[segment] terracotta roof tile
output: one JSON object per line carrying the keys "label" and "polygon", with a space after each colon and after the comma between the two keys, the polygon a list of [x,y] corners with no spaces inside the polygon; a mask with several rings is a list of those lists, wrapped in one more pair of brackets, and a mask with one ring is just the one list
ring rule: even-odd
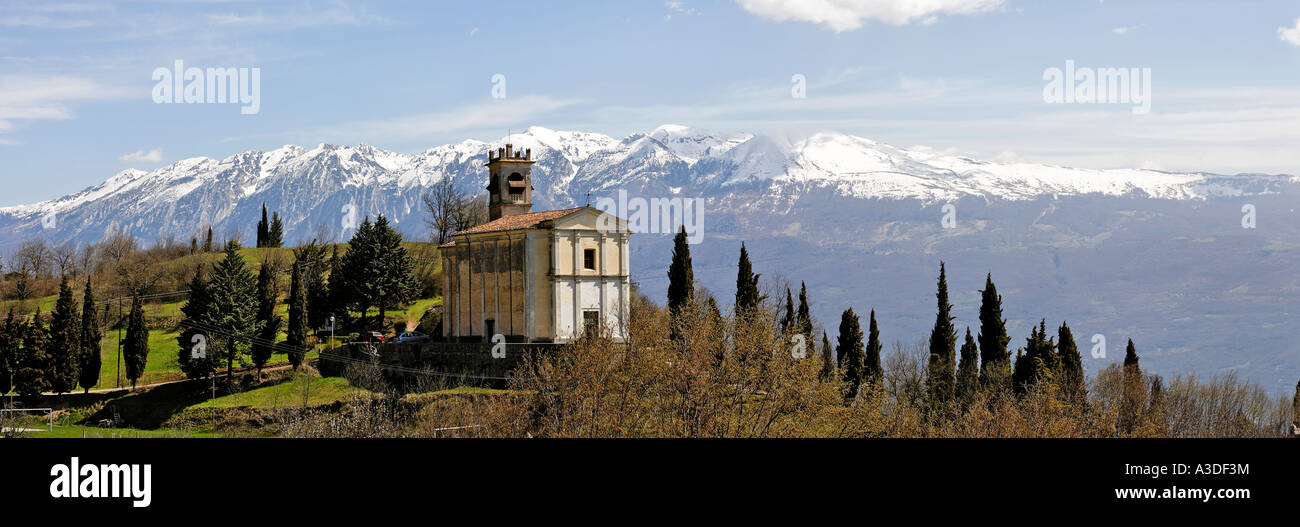
{"label": "terracotta roof tile", "polygon": [[[467,229],[456,232],[454,236],[531,228],[542,222],[559,218],[580,210],[587,207],[576,207],[576,208],[557,210],[526,213],[507,216]],[[444,247],[454,245],[454,241],[439,247]]]}

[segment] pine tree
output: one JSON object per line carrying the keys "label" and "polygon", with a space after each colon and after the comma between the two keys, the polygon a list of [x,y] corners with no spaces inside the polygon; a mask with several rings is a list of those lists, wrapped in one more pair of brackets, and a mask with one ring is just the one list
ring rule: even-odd
{"label": "pine tree", "polygon": [[25,397],[35,397],[49,388],[46,373],[47,363],[45,355],[45,351],[48,345],[48,333],[41,321],[41,315],[38,309],[29,321],[21,326],[19,330],[21,337],[21,344],[15,357],[14,391]]}
{"label": "pine tree", "polygon": [[293,368],[297,370],[303,361],[307,344],[308,329],[307,322],[307,302],[306,289],[303,284],[302,269],[301,262],[295,262],[291,277],[291,284],[289,297],[288,322],[286,344],[294,350],[304,350],[300,352],[289,351],[288,358]]}
{"label": "pine tree", "polygon": [[81,359],[78,383],[86,393],[98,383],[101,370],[101,344],[102,334],[92,287],[91,280],[88,276],[84,290],[81,323],[79,335],[79,347]]}
{"label": "pine tree", "polygon": [[267,246],[267,239],[269,235],[269,225],[266,206],[263,202],[262,207],[261,218],[257,224],[256,241],[256,248],[262,248]]}
{"label": "pine tree", "polygon": [[822,368],[820,371],[820,376],[823,381],[829,381],[834,379],[834,374],[836,370],[836,366],[832,354],[832,348],[826,332],[823,330],[822,348],[821,352],[822,364]]}
{"label": "pine tree", "polygon": [[782,334],[791,334],[795,329],[795,310],[790,289],[787,287],[787,295],[784,312],[780,321],[780,329]]}
{"label": "pine tree", "polygon": [[58,298],[52,315],[49,346],[46,351],[47,368],[45,372],[49,390],[58,393],[67,393],[77,388],[78,368],[80,364],[80,349],[79,342],[80,318],[68,277],[65,275],[61,281]]}
{"label": "pine tree", "polygon": [[[322,323],[328,322],[327,318],[332,312],[336,317],[336,323],[341,325],[347,322],[349,315],[347,308],[347,293],[344,275],[342,268],[342,259],[338,252],[338,245],[331,248],[330,269],[327,285],[326,296],[329,300],[325,305],[326,312],[322,319]],[[311,312],[315,307],[309,305],[309,317]]]}
{"label": "pine tree", "polygon": [[878,327],[876,320],[874,309],[870,310],[869,322],[868,341],[865,349],[864,362],[864,366],[865,382],[871,385],[877,385],[883,380],[883,370],[881,362],[881,355],[882,345],[880,339]]}
{"label": "pine tree", "polygon": [[1300,427],[1300,382],[1297,382],[1295,394],[1293,398],[1293,421],[1294,425]]}
{"label": "pine tree", "polygon": [[278,215],[278,213],[273,213],[267,238],[267,247],[275,248],[279,248],[283,246],[283,224],[281,219]]}
{"label": "pine tree", "polygon": [[1081,403],[1086,402],[1086,379],[1082,364],[1082,359],[1071,331],[1064,321],[1058,329],[1058,338],[1057,342],[1058,358],[1060,365],[1060,381],[1066,400],[1075,403]]}
{"label": "pine tree", "polygon": [[674,239],[674,247],[672,253],[672,258],[668,272],[669,280],[667,306],[670,315],[671,333],[670,338],[674,341],[681,340],[681,312],[689,303],[694,294],[694,278],[687,233],[683,225]]}
{"label": "pine tree", "polygon": [[960,358],[956,380],[956,392],[958,400],[965,406],[972,401],[978,389],[979,384],[978,347],[968,325],[966,329],[964,342],[960,349]]}
{"label": "pine tree", "polygon": [[420,287],[414,273],[415,262],[401,244],[402,236],[390,226],[386,218],[381,215],[372,224],[368,218],[360,225],[352,238],[340,264],[345,298],[364,315],[370,307],[377,308],[376,319],[369,327],[382,330],[385,314],[389,308],[405,306],[415,299]]}
{"label": "pine tree", "polygon": [[[228,247],[222,260],[214,266],[208,285],[208,315],[210,319],[206,325],[209,346],[207,351],[210,355],[215,351],[218,359],[226,362],[227,380],[232,380],[234,362],[242,359],[248,352],[248,343],[257,336],[264,324],[257,319],[258,300],[256,279],[236,249]],[[217,340],[223,345],[214,347],[210,344]]]}
{"label": "pine tree", "polygon": [[1007,345],[1010,340],[1006,328],[1006,320],[1002,318],[1002,298],[998,293],[989,273],[986,278],[986,284],[983,290],[979,317],[980,327],[978,338],[980,353],[980,384],[984,389],[1007,390],[1011,388],[1012,378],[1010,355]]}
{"label": "pine tree", "polygon": [[258,339],[251,347],[252,360],[257,370],[257,378],[260,379],[263,368],[272,355],[273,346],[283,322],[282,318],[274,312],[278,301],[278,284],[276,279],[277,271],[270,262],[264,262],[259,270],[258,279],[258,306],[257,319],[262,326],[258,334]]}
{"label": "pine tree", "polygon": [[955,387],[956,347],[956,336],[948,293],[945,266],[942,261],[937,291],[938,311],[935,325],[930,336],[930,351],[927,369],[927,380],[932,404],[942,404],[953,400]]}
{"label": "pine tree", "polygon": [[306,297],[306,327],[311,328],[319,328],[326,324],[331,309],[330,305],[329,290],[326,284],[326,276],[330,263],[326,259],[327,248],[314,240],[308,244],[294,249],[295,263],[301,266],[303,285]]}
{"label": "pine tree", "polygon": [[123,356],[127,379],[131,382],[133,390],[138,380],[143,374],[146,367],[149,349],[148,344],[148,333],[144,317],[143,306],[139,298],[135,297],[132,301],[131,310],[128,317],[128,322],[123,350]]}
{"label": "pine tree", "polygon": [[743,242],[742,243],[739,260],[736,286],[735,311],[737,319],[748,319],[758,308],[763,299],[759,292],[758,283],[760,275],[753,273],[747,250]]}
{"label": "pine tree", "polygon": [[189,252],[190,256],[198,253],[198,241],[197,237],[192,237]]}
{"label": "pine tree", "polygon": [[802,281],[799,296],[799,303],[796,316],[796,325],[800,333],[804,335],[807,342],[813,342],[813,323],[811,318],[810,309],[807,296],[806,286]]}
{"label": "pine tree", "polygon": [[204,378],[213,373],[216,367],[215,356],[208,347],[211,330],[214,319],[209,311],[210,299],[208,284],[204,278],[202,265],[199,265],[189,285],[189,294],[185,305],[180,308],[184,316],[177,342],[179,347],[178,364],[187,377],[194,379]]}
{"label": "pine tree", "polygon": [[846,391],[846,401],[854,400],[864,379],[864,350],[862,340],[863,336],[858,317],[850,307],[842,313],[836,352],[843,360],[840,366],[843,371],[843,379]]}
{"label": "pine tree", "polygon": [[205,253],[211,253],[213,250],[213,234],[212,227],[208,225],[206,232],[206,236],[204,244],[203,249]]}

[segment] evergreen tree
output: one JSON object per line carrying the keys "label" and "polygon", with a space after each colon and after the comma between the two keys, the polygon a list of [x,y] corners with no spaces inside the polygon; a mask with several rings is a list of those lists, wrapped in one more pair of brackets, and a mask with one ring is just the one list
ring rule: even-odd
{"label": "evergreen tree", "polygon": [[668,272],[669,279],[667,305],[670,317],[671,330],[671,338],[674,342],[681,338],[681,319],[680,315],[682,311],[690,302],[694,294],[694,278],[687,233],[683,225],[674,239],[674,247],[672,253],[672,258]]}
{"label": "evergreen tree", "polygon": [[[828,381],[833,380],[836,367],[832,354],[832,348],[826,332],[823,330],[822,348],[821,352],[822,364],[822,368],[820,371],[820,376],[823,381]],[[1298,392],[1300,392],[1300,385],[1298,385]]]}
{"label": "evergreen tree", "polygon": [[278,213],[273,213],[267,237],[267,247],[275,248],[279,248],[283,246],[283,224],[281,219],[278,215]]}
{"label": "evergreen tree", "polygon": [[327,248],[314,240],[308,244],[295,249],[294,252],[296,265],[301,266],[303,285],[306,297],[306,326],[310,329],[324,326],[331,310],[330,305],[329,290],[326,284],[326,274],[330,267],[330,263],[326,257]]}
{"label": "evergreen tree", "polygon": [[30,321],[21,325],[19,331],[21,335],[21,344],[15,357],[14,391],[25,397],[34,397],[47,390],[49,386],[47,382],[45,350],[48,344],[48,334],[41,320],[41,315],[38,309]]}
{"label": "evergreen tree", "polygon": [[199,250],[197,237],[192,237],[189,252],[190,255],[198,254],[198,248]]}
{"label": "evergreen tree", "polygon": [[300,352],[288,351],[288,358],[292,366],[296,371],[303,361],[307,344],[308,329],[306,312],[307,308],[307,302],[306,289],[303,284],[302,269],[301,262],[295,262],[291,277],[291,284],[289,296],[288,321],[286,344],[294,350],[305,350]]}
{"label": "evergreen tree", "polygon": [[20,343],[18,336],[18,324],[15,319],[13,306],[10,306],[6,319],[0,327],[0,395],[6,394],[13,389],[10,369],[16,367],[16,357]]}
{"label": "evergreen tree", "polygon": [[876,320],[874,309],[871,309],[869,317],[869,323],[868,340],[864,357],[864,368],[865,382],[875,386],[883,380],[883,370],[881,362],[881,355],[882,345],[880,339],[878,327]]}
{"label": "evergreen tree", "polygon": [[958,400],[965,406],[974,398],[979,385],[979,361],[977,344],[968,326],[966,330],[964,342],[960,349],[960,357],[956,380],[956,391]]}
{"label": "evergreen tree", "polygon": [[1295,426],[1300,426],[1300,382],[1297,382],[1295,394],[1293,398],[1293,422]]}
{"label": "evergreen tree", "polygon": [[799,303],[795,320],[800,333],[804,335],[807,342],[813,342],[813,322],[812,322],[805,284],[801,281],[801,288],[799,296]]}
{"label": "evergreen tree", "polygon": [[[264,325],[257,317],[258,300],[256,279],[234,247],[229,247],[221,261],[214,266],[208,285],[208,320],[205,329],[208,329],[208,354],[216,353],[217,359],[226,363],[227,381],[233,379],[233,367],[236,360],[242,361],[248,352],[249,343],[256,337]],[[213,341],[219,341],[221,346],[212,346]]]}
{"label": "evergreen tree", "polygon": [[205,253],[209,253],[213,251],[213,234],[212,227],[208,225],[206,232],[206,236],[204,244],[203,249]]}
{"label": "evergreen tree", "polygon": [[269,262],[264,262],[259,271],[258,278],[258,306],[257,319],[262,326],[257,339],[251,347],[252,360],[257,370],[257,378],[260,379],[263,368],[272,355],[274,342],[283,323],[282,319],[275,311],[278,301],[278,282],[276,278],[278,273],[274,266]]}
{"label": "evergreen tree", "polygon": [[743,242],[742,243],[738,265],[735,304],[735,314],[738,319],[748,319],[758,308],[764,297],[759,293],[758,284],[760,275],[753,273],[747,250]]}
{"label": "evergreen tree", "polygon": [[[338,246],[332,246],[330,262],[330,271],[328,275],[326,313],[323,314],[322,323],[328,322],[328,317],[332,312],[336,317],[336,324],[344,324],[350,318],[347,309],[347,294],[346,285],[342,268],[342,259],[338,253]],[[309,305],[309,317],[311,312],[315,307]]]}
{"label": "evergreen tree", "polygon": [[1066,400],[1076,403],[1086,402],[1086,378],[1082,363],[1082,359],[1071,331],[1064,321],[1058,329],[1058,337],[1057,341],[1058,359],[1060,366],[1060,381]]}
{"label": "evergreen tree", "polygon": [[780,330],[783,335],[792,333],[795,329],[795,310],[790,289],[787,286],[787,297],[784,312],[780,321]]}
{"label": "evergreen tree", "polygon": [[84,290],[81,323],[79,335],[80,365],[78,382],[86,393],[98,383],[101,370],[101,344],[102,334],[92,287],[91,280],[88,276]]}
{"label": "evergreen tree", "polygon": [[216,367],[215,354],[210,352],[208,342],[214,318],[210,312],[210,294],[208,284],[203,275],[202,265],[199,265],[189,285],[189,295],[185,305],[180,308],[184,316],[177,342],[179,347],[178,364],[187,377],[194,379],[204,378],[213,373]]}
{"label": "evergreen tree", "polygon": [[382,331],[384,318],[389,308],[402,307],[414,300],[420,286],[414,274],[415,263],[401,243],[403,237],[390,226],[386,218],[381,215],[372,224],[368,218],[358,227],[340,264],[345,295],[351,305],[364,315],[370,307],[377,308],[376,320],[369,326]]}
{"label": "evergreen tree", "polygon": [[1038,326],[1031,329],[1031,336],[1027,338],[1023,358],[1018,356],[1016,367],[1013,377],[1013,391],[1018,395],[1024,395],[1038,382],[1054,382],[1058,368],[1058,358],[1053,341],[1046,337],[1045,319]]}
{"label": "evergreen tree", "polygon": [[263,202],[262,207],[261,218],[257,224],[256,241],[256,248],[262,248],[267,246],[267,239],[269,235],[269,225],[266,206]]}
{"label": "evergreen tree", "polygon": [[942,261],[937,291],[938,311],[935,325],[930,336],[930,351],[927,369],[927,381],[932,403],[936,405],[952,401],[955,393],[956,343],[956,336],[948,293],[945,266]]}
{"label": "evergreen tree", "polygon": [[1145,387],[1137,353],[1133,343],[1130,338],[1127,344],[1122,376],[1123,392],[1117,419],[1117,427],[1119,432],[1123,434],[1130,434],[1137,428],[1145,397]]}
{"label": "evergreen tree", "polygon": [[840,367],[843,371],[843,379],[846,390],[846,400],[851,401],[855,399],[862,383],[865,372],[864,359],[863,336],[858,317],[850,307],[842,313],[836,352],[838,356],[843,357]]}
{"label": "evergreen tree", "polygon": [[123,350],[123,357],[127,379],[131,382],[133,390],[138,380],[143,374],[145,370],[148,356],[148,330],[145,324],[143,306],[139,298],[135,297],[132,301],[131,310],[128,317],[128,322]]}
{"label": "evergreen tree", "polygon": [[78,310],[68,278],[65,274],[61,281],[58,298],[52,315],[49,346],[46,351],[47,368],[45,373],[49,390],[58,393],[66,393],[76,389],[78,380],[78,368],[80,364],[80,347],[79,343],[80,323]]}
{"label": "evergreen tree", "polygon": [[989,273],[986,278],[986,284],[983,290],[979,317],[980,327],[978,338],[980,353],[980,385],[986,389],[1005,390],[1010,389],[1012,382],[1010,355],[1007,345],[1010,340],[1006,328],[1006,320],[1002,318],[1002,298],[998,293]]}

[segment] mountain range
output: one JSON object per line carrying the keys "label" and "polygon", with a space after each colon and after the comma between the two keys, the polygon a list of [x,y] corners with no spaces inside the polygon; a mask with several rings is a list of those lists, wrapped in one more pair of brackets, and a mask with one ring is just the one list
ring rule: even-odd
{"label": "mountain range", "polygon": [[[620,139],[594,133],[531,128],[493,143],[470,140],[404,155],[367,145],[286,146],[270,151],[247,151],[222,159],[190,158],[150,171],[126,170],[78,193],[43,202],[0,208],[0,253],[10,253],[26,239],[39,237],[53,244],[93,242],[126,233],[148,242],[166,238],[187,241],[211,225],[218,239],[234,236],[250,244],[263,204],[285,219],[285,241],[345,241],[347,211],[389,217],[409,238],[429,235],[420,196],[445,177],[467,193],[484,193],[486,151],[506,143],[533,151],[534,210],[570,207],[625,191],[629,196],[695,198],[704,202],[703,241],[692,247],[696,278],[722,300],[730,301],[739,246],[744,241],[759,273],[794,286],[807,282],[815,313],[833,339],[841,310],[851,306],[861,314],[875,308],[884,340],[911,344],[926,337],[935,313],[934,289],[940,260],[947,262],[957,327],[978,331],[978,292],[990,272],[1002,293],[1013,349],[1044,316],[1052,327],[1067,319],[1082,349],[1091,351],[1093,334],[1106,338],[1106,358],[1084,357],[1090,371],[1122,358],[1125,339],[1133,338],[1146,366],[1163,375],[1237,373],[1280,393],[1300,379],[1300,332],[1289,312],[1300,310],[1300,214],[1300,179],[1291,175],[1179,173],[1137,169],[1092,170],[1027,163],[988,162],[925,148],[901,148],[838,132],[716,133],[692,127],[667,125]],[[663,299],[672,234],[644,233],[633,236],[632,279],[652,298]],[[1246,229],[1242,217],[1252,210],[1255,223]]]}

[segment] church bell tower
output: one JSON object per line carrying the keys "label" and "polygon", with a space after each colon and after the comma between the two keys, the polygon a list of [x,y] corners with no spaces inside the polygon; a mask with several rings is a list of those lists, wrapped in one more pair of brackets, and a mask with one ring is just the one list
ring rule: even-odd
{"label": "church bell tower", "polygon": [[498,148],[495,154],[489,149],[487,166],[489,173],[489,184],[486,188],[489,192],[489,222],[502,217],[531,212],[532,203],[531,166],[535,163],[531,159],[531,149],[515,151],[512,144],[507,144],[502,148]]}

